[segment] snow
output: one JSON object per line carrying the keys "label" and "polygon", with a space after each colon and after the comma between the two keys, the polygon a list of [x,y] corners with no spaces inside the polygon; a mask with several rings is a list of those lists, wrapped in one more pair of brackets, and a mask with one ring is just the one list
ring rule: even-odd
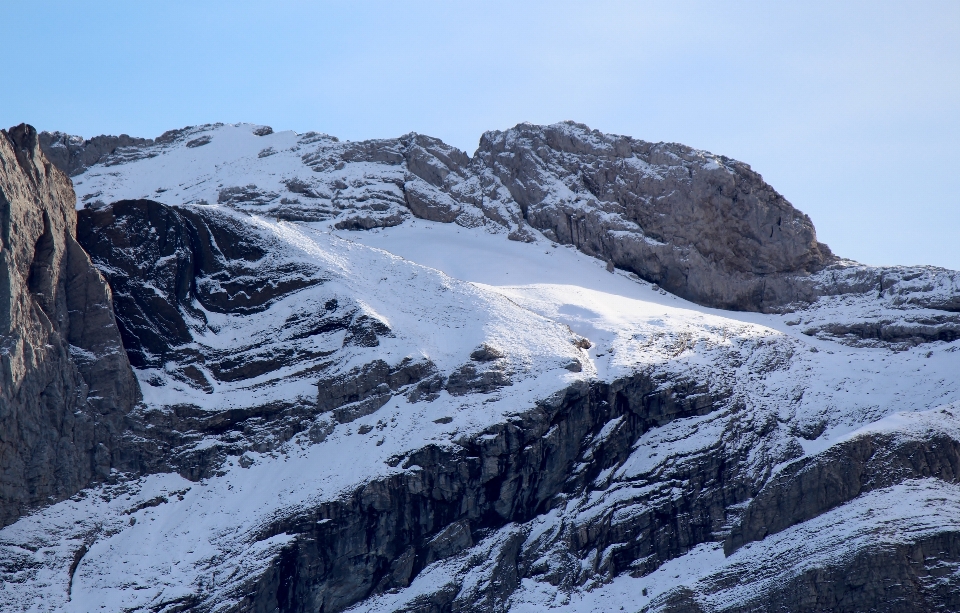
{"label": "snow", "polygon": [[[919,479],[867,493],[849,503],[802,524],[747,545],[726,559],[720,543],[701,543],[682,556],[668,561],[651,573],[642,577],[622,575],[591,589],[566,593],[551,585],[526,578],[511,600],[511,611],[534,613],[546,607],[576,613],[597,613],[621,610],[636,611],[656,601],[657,597],[681,586],[696,588],[700,584],[716,584],[724,587],[699,600],[706,610],[749,602],[773,586],[783,584],[803,572],[827,567],[841,562],[844,557],[866,549],[912,542],[937,533],[960,531],[960,486],[933,479]],[[376,607],[358,607],[354,610],[378,611]]]}
{"label": "snow", "polygon": [[[299,151],[299,136],[291,131],[279,132],[264,136],[256,136],[252,133],[258,126],[247,124],[237,124],[205,129],[201,127],[182,140],[187,141],[201,131],[213,137],[208,145],[190,148],[180,144],[151,147],[158,155],[117,166],[95,166],[74,180],[78,198],[78,206],[82,207],[85,197],[94,197],[105,202],[127,199],[147,198],[170,204],[200,202],[217,203],[220,187],[246,186],[252,182],[249,176],[256,174],[259,187],[279,191],[285,187],[280,182],[287,178],[292,164],[301,165]],[[259,152],[268,147],[274,148],[278,154],[262,158],[258,157]]]}
{"label": "snow", "polygon": [[[723,411],[674,421],[644,433],[625,462],[604,472],[595,482],[598,489],[563,512],[584,522],[628,496],[619,486],[721,445],[733,418],[784,424],[768,445],[797,445],[803,454],[818,453],[845,439],[878,429],[922,436],[934,428],[960,439],[960,354],[955,343],[936,342],[901,350],[882,346],[852,346],[803,331],[827,323],[903,317],[903,310],[891,302],[845,297],[828,298],[798,313],[774,315],[720,311],[686,302],[622,271],[607,272],[604,263],[540,237],[532,243],[510,241],[501,233],[412,219],[394,227],[361,232],[335,230],[331,222],[291,223],[260,213],[252,206],[217,208],[279,244],[276,257],[318,265],[330,280],[275,302],[265,312],[247,316],[205,313],[210,325],[194,337],[199,348],[221,350],[249,343],[256,330],[278,331],[297,309],[319,309],[332,295],[350,301],[394,331],[377,348],[341,349],[337,373],[380,358],[393,365],[406,357],[431,360],[444,374],[469,361],[469,354],[484,342],[504,350],[513,385],[496,394],[453,397],[443,391],[434,402],[411,403],[399,395],[373,414],[335,427],[321,444],[292,441],[272,453],[245,453],[254,462],[245,469],[234,458],[221,467],[224,474],[195,484],[173,474],[154,475],[116,486],[101,486],[27,516],[0,531],[0,559],[15,561],[0,589],[0,609],[7,611],[118,611],[146,608],[199,592],[229,602],[234,582],[263,570],[291,535],[258,538],[270,521],[345,495],[369,480],[404,471],[385,462],[429,444],[451,446],[458,437],[477,434],[579,380],[612,380],[641,371],[704,382],[742,402],[748,417]],[[803,569],[834,562],[832,544],[846,538],[852,546],[878,538],[894,543],[908,528],[912,535],[960,527],[960,487],[923,479],[872,492],[815,519],[749,545],[725,559],[720,544],[701,544],[642,578],[622,575],[571,593],[526,578],[511,600],[513,610],[633,611],[679,585],[694,585],[720,573],[742,572],[791,553],[774,571],[717,593],[709,605],[743,600],[770,582],[781,582]],[[222,188],[255,184],[259,189],[291,196],[286,180],[314,175],[307,163],[338,144],[329,137],[282,132],[255,137],[253,125],[239,124],[195,130],[213,137],[209,144],[189,149],[180,143],[155,146],[159,155],[115,166],[96,166],[77,178],[78,202],[145,197],[172,204],[216,202]],[[160,369],[138,371],[147,405],[155,409],[189,401],[208,411],[316,396],[316,382],[291,368],[240,383],[214,383],[211,394],[178,383]],[[332,202],[331,181],[344,181],[344,190],[401,199],[394,183],[383,183],[384,165],[349,164],[313,185],[321,202]],[[387,611],[444,584],[457,569],[457,557],[431,564],[407,589],[362,603],[354,610]],[[526,527],[528,543],[555,528],[563,515],[556,509]],[[475,546],[472,553],[494,550],[518,527],[509,525]],[[307,340],[313,349],[340,350],[343,332]],[[790,434],[790,428],[820,424],[823,430],[806,438]],[[83,544],[88,546],[71,581],[68,569]],[[264,347],[292,341],[282,335],[257,339]],[[562,368],[575,358],[585,363],[580,374]],[[957,292],[944,280],[929,292]],[[579,350],[573,343],[583,336],[592,347]],[[145,383],[156,376],[168,384],[158,387]],[[598,441],[620,424],[608,422]],[[724,167],[712,158],[703,167]]]}
{"label": "snow", "polygon": [[[780,584],[801,573],[835,565],[845,557],[864,550],[909,543],[938,533],[960,531],[960,486],[935,479],[917,479],[868,493],[840,507],[804,523],[745,546],[713,569],[707,581],[729,574],[739,577],[737,584],[714,593],[707,600],[708,606],[720,606],[753,598],[771,584]],[[843,542],[845,547],[837,549],[836,544]]]}

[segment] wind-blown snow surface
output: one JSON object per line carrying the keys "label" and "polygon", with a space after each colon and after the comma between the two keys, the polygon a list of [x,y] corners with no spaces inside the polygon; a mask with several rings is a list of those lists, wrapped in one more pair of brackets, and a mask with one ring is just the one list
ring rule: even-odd
{"label": "wind-blown snow surface", "polygon": [[[492,549],[508,532],[521,530],[530,544],[565,523],[581,523],[621,503],[627,485],[722,443],[731,419],[756,424],[769,432],[753,452],[752,469],[761,474],[770,458],[791,458],[818,453],[870,427],[926,431],[947,425],[960,429],[956,411],[960,396],[960,352],[956,343],[934,342],[903,350],[849,346],[803,333],[801,322],[823,317],[822,307],[856,319],[879,308],[876,304],[835,301],[784,316],[734,313],[695,306],[621,271],[610,274],[601,262],[537,236],[530,244],[507,240],[504,233],[411,219],[395,227],[356,232],[334,229],[332,221],[291,222],[227,211],[247,220],[252,230],[270,234],[301,258],[315,262],[332,276],[321,292],[350,296],[394,331],[371,355],[395,363],[405,357],[430,360],[448,374],[484,342],[508,355],[511,384],[492,393],[455,397],[443,391],[433,402],[412,402],[398,395],[375,413],[336,427],[321,443],[293,439],[276,452],[246,454],[252,466],[229,460],[220,475],[195,483],[169,473],[96,488],[37,512],[0,531],[0,559],[5,580],[0,590],[2,611],[140,611],[196,596],[225,609],[238,582],[263,570],[291,536],[281,534],[263,541],[252,538],[272,519],[338,496],[373,478],[407,470],[386,460],[432,443],[443,446],[525,410],[576,381],[613,380],[640,371],[691,378],[730,392],[740,409],[681,419],[643,434],[627,461],[598,476],[593,490],[523,526],[507,526],[464,553],[429,565],[408,588],[359,603],[354,610],[393,611],[462,573],[482,573],[459,564],[466,557]],[[636,610],[678,585],[693,586],[758,559],[789,558],[767,575],[750,577],[750,590],[798,572],[836,554],[828,547],[838,539],[897,539],[901,533],[960,529],[958,486],[925,479],[878,490],[724,557],[722,543],[703,543],[644,576],[595,577],[573,590],[526,578],[511,599],[513,611],[541,610],[544,606],[579,611]],[[215,202],[223,186],[253,184],[279,192],[302,166],[299,135],[287,132],[250,139],[250,126],[226,126],[211,143],[118,166],[98,166],[77,178],[78,193],[89,201],[147,197],[172,203]],[[146,383],[163,372],[138,371],[149,407],[188,400],[212,412],[247,403],[315,394],[315,382],[303,378],[251,390],[219,383],[211,395],[175,383],[159,388]],[[253,319],[222,319],[200,340],[210,346],[230,345],[249,334]],[[256,317],[282,321],[294,305],[322,298],[310,288],[278,302]],[[736,587],[712,592],[712,604],[746,598]],[[909,414],[950,406],[932,420],[911,420]],[[573,344],[582,336],[590,340],[589,350]],[[354,365],[348,356],[338,368],[345,373]],[[579,373],[568,368],[574,360],[583,363]]]}

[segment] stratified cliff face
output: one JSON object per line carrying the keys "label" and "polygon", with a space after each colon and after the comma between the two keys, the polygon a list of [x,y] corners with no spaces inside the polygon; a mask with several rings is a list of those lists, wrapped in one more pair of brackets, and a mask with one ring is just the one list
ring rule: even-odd
{"label": "stratified cliff face", "polygon": [[123,154],[136,153],[142,146],[154,144],[155,140],[132,137],[127,135],[113,136],[98,136],[88,140],[59,132],[40,132],[39,137],[41,147],[49,160],[64,172],[71,176],[81,173],[89,167],[102,162],[125,160],[129,158]]}
{"label": "stratified cliff face", "polygon": [[109,287],[76,240],[75,196],[69,179],[43,156],[35,130],[23,125],[0,132],[0,351],[0,525],[9,524],[31,508],[70,496],[96,479],[108,478],[111,467],[111,447],[123,428],[123,418],[138,399],[138,386],[123,348],[113,314]]}

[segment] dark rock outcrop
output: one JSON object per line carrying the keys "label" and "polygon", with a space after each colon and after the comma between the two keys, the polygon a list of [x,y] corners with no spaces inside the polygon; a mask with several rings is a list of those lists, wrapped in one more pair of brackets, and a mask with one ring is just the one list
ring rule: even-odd
{"label": "dark rock outcrop", "polygon": [[[173,359],[184,369],[201,358],[190,345],[196,332],[207,326],[205,312],[250,314],[262,311],[272,302],[292,292],[323,283],[321,272],[298,263],[276,262],[268,256],[270,245],[260,234],[250,232],[230,216],[200,207],[171,207],[147,200],[119,202],[108,206],[79,211],[78,239],[107,277],[113,287],[116,313],[125,345],[134,365],[139,368],[160,366]],[[244,360],[208,355],[203,361],[219,380],[229,380],[256,376],[277,365],[249,356]]]}
{"label": "dark rock outcrop", "polygon": [[744,545],[816,517],[867,492],[896,484],[909,479],[932,477],[955,483],[960,482],[960,441],[945,433],[930,430],[911,437],[897,431],[867,433],[837,444],[822,453],[805,457],[790,464],[769,481],[751,501],[724,543],[725,553],[729,555]]}
{"label": "dark rock outcrop", "polygon": [[91,166],[103,162],[109,165],[144,157],[140,152],[144,146],[154,145],[154,139],[131,137],[125,134],[118,136],[102,135],[87,139],[58,132],[39,132],[40,145],[48,159],[56,166],[72,177],[81,173]]}
{"label": "dark rock outcrop", "polygon": [[[925,613],[929,611],[955,611],[960,609],[960,533],[952,530],[938,534],[896,543],[884,543],[854,552],[841,562],[803,571],[783,585],[745,603],[723,608],[723,613],[764,613],[768,612],[811,613],[829,612],[842,613],[859,613],[865,611],[881,613]],[[668,609],[677,613],[699,613],[702,609],[695,605]]]}
{"label": "dark rock outcrop", "polygon": [[22,124],[0,134],[0,356],[0,525],[6,525],[34,506],[65,498],[98,479],[109,477],[115,444],[123,431],[124,418],[139,398],[139,389],[122,344],[113,313],[110,289],[76,240],[75,196],[69,179],[43,155],[36,131]]}
{"label": "dark rock outcrop", "polygon": [[[960,609],[960,585],[956,572],[960,566],[960,534],[954,531],[947,532],[899,543],[879,543],[875,546],[852,552],[842,561],[804,570],[771,590],[764,590],[743,600],[736,600],[717,607],[701,604],[696,591],[686,587],[673,590],[642,609],[642,613],[808,613],[859,613],[866,611],[881,613],[925,613],[929,611],[954,611]],[[733,587],[744,578],[740,575],[734,574],[713,579],[712,588]]]}
{"label": "dark rock outcrop", "polygon": [[956,519],[958,488],[935,478],[908,479],[895,486],[872,491],[808,523],[768,537],[776,543],[755,543],[734,554],[720,567],[692,585],[669,591],[642,609],[646,613],[698,613],[706,610],[725,613],[860,611],[956,611],[960,562],[960,530]]}
{"label": "dark rock outcrop", "polygon": [[[176,405],[140,410],[128,421],[127,470],[140,474],[172,470],[194,481],[214,474],[225,459],[248,450],[268,451],[304,432],[310,441],[319,442],[330,427],[329,420],[344,423],[376,411],[395,394],[408,393],[418,399],[440,391],[445,381],[429,361],[402,360],[394,365],[375,358],[357,370],[338,372],[340,354],[354,347],[377,348],[381,337],[393,334],[385,324],[363,313],[352,297],[326,290],[327,274],[315,264],[291,254],[277,240],[242,223],[243,215],[207,206],[174,207],[140,199],[80,210],[77,237],[113,286],[116,318],[124,344],[134,368],[159,374],[144,377],[150,387],[168,386],[168,380],[211,395],[219,384],[239,385],[253,391],[292,380],[309,379],[316,396],[243,402],[224,410],[207,410],[186,399]],[[319,292],[274,320],[263,315],[272,305],[315,287]],[[212,341],[225,323],[244,327],[245,333],[225,343]],[[219,441],[194,452],[192,445],[208,435]],[[330,419],[317,421],[322,413]]]}
{"label": "dark rock outcrop", "polygon": [[[404,468],[419,467],[387,478],[371,481],[341,501],[326,503],[275,523],[258,534],[259,541],[284,533],[297,536],[257,582],[238,588],[242,597],[235,611],[336,612],[386,590],[405,587],[430,563],[460,553],[491,532],[513,522],[524,522],[564,502],[568,495],[580,494],[600,471],[627,458],[633,441],[647,430],[679,418],[706,414],[723,406],[725,398],[715,398],[682,381],[673,386],[664,386],[644,374],[610,384],[578,384],[518,416],[512,422],[488,428],[483,434],[459,441],[456,449],[428,446],[395,461]],[[520,557],[524,535],[520,530],[498,547],[498,562],[487,569],[499,581],[497,588],[470,595],[457,586],[451,591],[440,590],[423,610],[500,611],[524,574]],[[684,544],[682,530],[669,515],[657,513],[647,519],[646,530],[660,534],[665,558],[674,557],[700,541],[697,537]],[[624,422],[619,434],[598,445],[591,443],[612,419]],[[590,465],[587,470],[571,471],[575,464]],[[709,520],[702,539],[711,533]],[[460,604],[451,608],[454,597]]]}

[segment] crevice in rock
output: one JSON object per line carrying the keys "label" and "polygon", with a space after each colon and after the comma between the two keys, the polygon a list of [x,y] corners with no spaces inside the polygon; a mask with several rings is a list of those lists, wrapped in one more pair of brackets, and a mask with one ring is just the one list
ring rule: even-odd
{"label": "crevice in rock", "polygon": [[28,289],[35,297],[39,306],[43,309],[49,318],[54,315],[55,283],[56,276],[54,271],[55,247],[49,214],[44,211],[42,215],[44,229],[34,245],[34,254],[27,282]]}

